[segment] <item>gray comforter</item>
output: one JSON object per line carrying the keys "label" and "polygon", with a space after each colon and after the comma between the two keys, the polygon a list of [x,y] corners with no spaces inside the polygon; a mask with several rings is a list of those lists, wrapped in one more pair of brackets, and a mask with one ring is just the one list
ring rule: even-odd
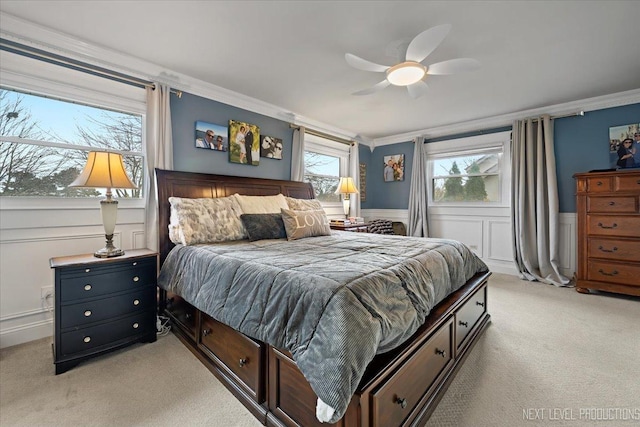
{"label": "gray comforter", "polygon": [[391,350],[411,336],[424,321],[431,309],[446,296],[460,287],[476,273],[487,271],[487,266],[465,246],[457,241],[345,232],[335,232],[330,236],[315,237],[292,241],[281,240],[245,241],[173,248],[165,261],[158,282],[162,288],[178,294],[201,311],[247,335],[291,352],[296,363],[319,398],[335,409],[332,423],[342,416],[368,364],[376,354]]}

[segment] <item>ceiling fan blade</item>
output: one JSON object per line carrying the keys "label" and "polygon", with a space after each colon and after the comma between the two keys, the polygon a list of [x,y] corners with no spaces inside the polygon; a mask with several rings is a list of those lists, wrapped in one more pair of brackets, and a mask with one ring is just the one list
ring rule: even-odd
{"label": "ceiling fan blade", "polygon": [[422,62],[425,58],[437,48],[447,35],[451,28],[451,24],[445,24],[443,25],[435,26],[417,35],[410,43],[407,49],[406,56],[406,61]]}
{"label": "ceiling fan blade", "polygon": [[374,93],[379,91],[389,86],[390,85],[389,81],[385,79],[386,80],[384,80],[369,88],[352,93],[352,95],[360,96],[361,95],[366,95]]}
{"label": "ceiling fan blade", "polygon": [[377,72],[384,72],[390,67],[383,65],[377,64],[361,58],[352,54],[347,53],[345,56],[346,61],[349,65],[353,67],[364,71]]}
{"label": "ceiling fan blade", "polygon": [[428,90],[428,85],[423,81],[419,81],[406,87],[411,98],[416,99],[420,97],[425,94]]}
{"label": "ceiling fan blade", "polygon": [[467,58],[459,58],[436,63],[428,66],[427,74],[432,75],[441,75],[456,74],[474,71],[481,67],[481,63],[475,59]]}

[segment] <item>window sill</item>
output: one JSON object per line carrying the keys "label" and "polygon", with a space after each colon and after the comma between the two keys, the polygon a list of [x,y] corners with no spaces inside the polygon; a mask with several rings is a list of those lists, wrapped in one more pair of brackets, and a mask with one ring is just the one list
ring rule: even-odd
{"label": "window sill", "polygon": [[[85,209],[99,209],[101,198],[69,198],[47,197],[0,197],[0,211],[21,210],[52,210]],[[115,199],[118,200],[118,209],[144,209],[145,205],[145,200],[141,198],[137,199]]]}

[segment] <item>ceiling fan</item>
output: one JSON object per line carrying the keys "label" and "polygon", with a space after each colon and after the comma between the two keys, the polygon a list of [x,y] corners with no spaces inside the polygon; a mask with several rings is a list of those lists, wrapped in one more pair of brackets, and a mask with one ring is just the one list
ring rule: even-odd
{"label": "ceiling fan", "polygon": [[481,65],[479,61],[469,58],[460,58],[440,62],[426,66],[421,63],[440,45],[451,29],[450,23],[433,27],[417,35],[409,44],[406,51],[404,62],[391,66],[377,64],[349,53],[345,54],[346,62],[354,68],[365,71],[386,73],[386,78],[372,87],[355,92],[351,95],[368,95],[379,91],[390,85],[401,86],[406,86],[409,94],[413,98],[418,98],[426,93],[428,86],[424,80],[427,75],[444,75],[455,74],[473,71],[479,69]]}

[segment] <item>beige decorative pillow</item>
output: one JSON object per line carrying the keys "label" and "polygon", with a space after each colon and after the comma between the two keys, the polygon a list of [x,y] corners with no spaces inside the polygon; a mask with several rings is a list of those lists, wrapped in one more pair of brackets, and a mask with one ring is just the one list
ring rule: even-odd
{"label": "beige decorative pillow", "polygon": [[309,237],[328,235],[331,234],[328,218],[323,210],[312,210],[298,211],[283,209],[281,211],[288,240],[294,240]]}
{"label": "beige decorative pillow", "polygon": [[169,228],[169,236],[172,242],[187,245],[202,243],[211,243],[244,239],[246,234],[240,218],[241,212],[240,207],[235,197],[211,198],[199,198],[195,199],[170,197],[171,213]]}
{"label": "beige decorative pillow", "polygon": [[284,195],[280,194],[273,196],[250,196],[235,194],[231,197],[235,197],[241,209],[242,213],[247,214],[280,213],[280,209],[290,209]]}
{"label": "beige decorative pillow", "polygon": [[285,198],[290,210],[295,210],[299,211],[308,210],[323,210],[321,203],[316,199],[299,199],[285,196]]}

